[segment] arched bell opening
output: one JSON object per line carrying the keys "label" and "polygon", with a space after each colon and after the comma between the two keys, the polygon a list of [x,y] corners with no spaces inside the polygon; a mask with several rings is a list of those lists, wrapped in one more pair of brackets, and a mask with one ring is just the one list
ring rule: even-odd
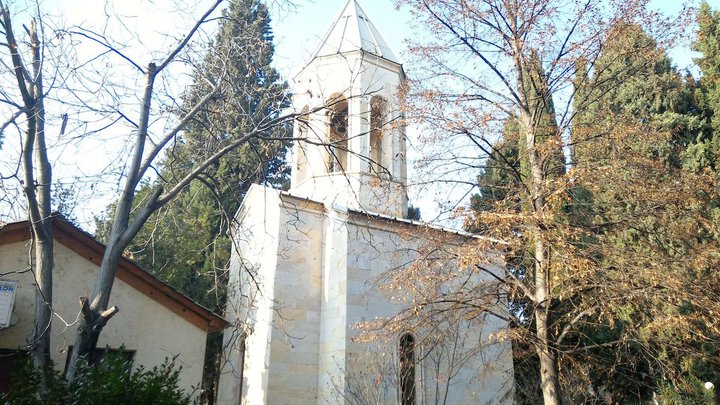
{"label": "arched bell opening", "polygon": [[327,131],[328,151],[327,168],[328,173],[342,172],[346,170],[348,166],[348,139],[349,121],[348,102],[346,98],[340,95],[340,96],[331,97],[327,109]]}
{"label": "arched bell opening", "polygon": [[387,103],[384,98],[377,96],[372,96],[370,100],[370,143],[369,141],[370,152],[369,156],[370,162],[370,169],[371,173],[379,175],[389,173],[386,155],[386,135],[387,129],[386,125],[387,121]]}

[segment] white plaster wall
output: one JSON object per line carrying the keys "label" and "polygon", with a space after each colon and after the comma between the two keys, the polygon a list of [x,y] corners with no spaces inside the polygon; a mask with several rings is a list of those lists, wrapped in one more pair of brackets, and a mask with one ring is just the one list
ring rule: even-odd
{"label": "white plaster wall", "polygon": [[[118,348],[123,344],[126,349],[135,351],[135,364],[149,368],[161,364],[165,359],[178,355],[176,364],[182,366],[180,377],[181,387],[188,391],[200,385],[202,374],[206,341],[206,332],[117,278],[114,284],[110,303],[119,307],[120,312],[111,319],[101,334],[98,347]],[[98,267],[65,246],[56,242],[53,281],[53,309],[59,315],[52,320],[51,357],[57,369],[64,370],[68,346],[74,344],[77,323],[65,329],[64,321],[72,324],[77,318],[79,310],[78,297],[89,295],[93,290]],[[15,349],[23,347],[32,330],[34,315],[34,285],[30,272],[22,274],[9,274],[6,278],[19,281],[15,307],[18,323],[13,327],[0,330],[0,348]],[[21,269],[28,267],[28,246],[24,241],[0,246],[0,273]]]}

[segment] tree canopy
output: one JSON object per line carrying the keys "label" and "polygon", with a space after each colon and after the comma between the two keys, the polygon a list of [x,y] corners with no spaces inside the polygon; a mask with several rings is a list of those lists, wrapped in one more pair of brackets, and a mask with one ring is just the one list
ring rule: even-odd
{"label": "tree canopy", "polygon": [[[421,290],[426,301],[434,294],[436,302],[454,302],[457,309],[488,308],[501,293],[509,300],[508,320],[513,340],[519,402],[578,403],[597,400],[620,402],[649,400],[655,393],[690,392],[702,401],[704,393],[698,382],[715,380],[718,321],[714,319],[717,273],[716,205],[717,197],[715,132],[711,128],[710,90],[704,90],[705,71],[699,81],[676,70],[664,51],[675,23],[648,11],[642,2],[625,1],[613,11],[593,2],[511,1],[490,4],[451,1],[407,2],[416,8],[418,19],[432,29],[432,39],[414,45],[420,78],[411,84],[411,106],[435,135],[426,140],[465,147],[445,147],[425,164],[438,169],[452,159],[466,167],[480,167],[477,188],[465,216],[465,228],[492,238],[479,241],[476,250],[457,254],[478,273],[486,273],[482,252],[492,248],[504,251],[507,265],[498,291],[476,288],[432,293],[433,285]],[[700,28],[696,48],[711,49],[706,40],[713,28]],[[700,8],[699,20],[709,21],[712,14],[706,4]],[[560,21],[553,17],[559,13],[568,18]]]}

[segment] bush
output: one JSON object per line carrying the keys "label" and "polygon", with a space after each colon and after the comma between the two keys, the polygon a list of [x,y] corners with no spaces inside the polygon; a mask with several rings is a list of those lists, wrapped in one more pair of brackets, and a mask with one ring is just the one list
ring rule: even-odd
{"label": "bush", "polygon": [[82,365],[78,368],[76,380],[68,384],[60,372],[55,372],[51,375],[45,388],[43,386],[41,373],[34,369],[29,361],[14,375],[12,387],[9,393],[2,398],[3,403],[11,405],[34,405],[57,404],[90,405],[100,404],[159,405],[192,404],[196,402],[192,397],[193,392],[187,393],[178,387],[180,367],[175,367],[174,360],[166,360],[162,365],[148,370],[142,367],[134,369],[133,360],[128,361],[122,354],[108,352],[102,360],[95,366]]}
{"label": "bush", "polygon": [[711,405],[715,404],[714,394],[714,390],[707,390],[704,386],[704,382],[695,377],[690,375],[682,379],[679,383],[674,386],[667,384],[661,385],[658,394],[658,402],[664,405]]}

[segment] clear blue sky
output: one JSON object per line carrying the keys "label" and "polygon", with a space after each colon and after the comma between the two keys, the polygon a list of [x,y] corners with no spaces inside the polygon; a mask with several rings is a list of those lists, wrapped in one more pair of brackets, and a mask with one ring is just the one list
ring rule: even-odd
{"label": "clear blue sky", "polygon": [[[276,41],[276,63],[281,72],[287,76],[302,66],[300,66],[329,27],[334,18],[347,1],[345,0],[300,0],[295,10],[282,12],[275,11],[273,25]],[[394,0],[359,0],[357,1],[398,56],[405,60],[406,40],[417,34],[411,30],[410,23],[411,16],[406,7],[396,11]],[[669,15],[677,15],[682,9],[685,2],[677,0],[650,0],[650,6]],[[677,66],[684,68],[691,64],[691,56],[688,49],[682,45],[670,52]],[[720,9],[720,0],[707,0],[713,9]],[[691,5],[698,5],[700,0],[687,3]]]}

